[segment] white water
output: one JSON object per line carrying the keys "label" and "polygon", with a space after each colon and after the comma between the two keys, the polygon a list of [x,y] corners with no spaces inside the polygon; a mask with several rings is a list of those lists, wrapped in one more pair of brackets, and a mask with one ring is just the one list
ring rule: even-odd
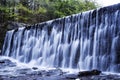
{"label": "white water", "polygon": [[59,68],[57,67],[63,68],[78,69],[78,65],[80,70],[85,70],[98,69],[102,71],[115,72],[120,72],[120,60],[119,58],[120,50],[120,5],[119,3],[118,5],[102,8],[95,10],[82,13],[66,17],[66,18],[59,19],[27,27],[28,28],[20,28],[17,30],[8,31],[6,35],[2,52],[3,55],[6,56],[13,58],[21,62],[28,64],[32,63],[34,65],[46,67],[51,67]]}

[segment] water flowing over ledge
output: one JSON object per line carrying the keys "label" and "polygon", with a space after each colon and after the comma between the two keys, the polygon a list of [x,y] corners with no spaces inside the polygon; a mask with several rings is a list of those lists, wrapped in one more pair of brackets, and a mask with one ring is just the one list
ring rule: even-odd
{"label": "water flowing over ledge", "polygon": [[77,14],[63,18],[61,18],[38,24],[13,30],[7,32],[6,35],[3,48],[2,53],[5,56],[11,57],[25,63],[34,63],[34,65],[49,67],[50,67],[70,68],[75,69],[80,68],[80,70],[85,70],[98,69],[102,71],[115,72],[120,72],[120,20],[120,4],[110,6],[98,9],[85,12]]}

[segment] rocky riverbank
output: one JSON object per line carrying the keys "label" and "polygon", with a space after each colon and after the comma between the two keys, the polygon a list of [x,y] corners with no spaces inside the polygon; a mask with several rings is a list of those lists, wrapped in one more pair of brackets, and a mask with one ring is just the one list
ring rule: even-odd
{"label": "rocky riverbank", "polygon": [[0,80],[120,80],[120,76],[118,75],[109,74],[107,75],[103,73],[99,74],[101,75],[82,76],[77,75],[79,74],[78,72],[74,73],[69,73],[69,71],[64,71],[58,68],[54,69],[47,69],[49,70],[44,69],[40,69],[36,67],[29,68],[27,67],[23,67],[17,66],[17,63],[15,62],[10,61],[12,60],[0,58]]}

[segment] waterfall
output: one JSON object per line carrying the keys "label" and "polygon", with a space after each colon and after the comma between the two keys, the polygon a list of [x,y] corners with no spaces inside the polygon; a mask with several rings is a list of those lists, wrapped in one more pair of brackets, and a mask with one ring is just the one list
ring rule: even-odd
{"label": "waterfall", "polygon": [[27,64],[28,63],[33,62],[37,65],[41,66],[50,67],[70,68],[75,69],[79,66],[80,70],[85,70],[98,69],[102,71],[119,72],[120,72],[120,4],[116,4],[116,5],[106,7],[77,14],[76,14],[62,18],[57,19],[37,24],[30,26],[25,27],[14,30],[8,31],[6,35],[3,47],[2,54],[5,56],[11,57],[20,61]]}

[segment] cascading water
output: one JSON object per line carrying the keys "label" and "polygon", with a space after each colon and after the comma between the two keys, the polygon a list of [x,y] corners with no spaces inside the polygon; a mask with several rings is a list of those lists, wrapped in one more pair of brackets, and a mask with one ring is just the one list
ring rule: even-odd
{"label": "cascading water", "polygon": [[115,5],[94,10],[77,14],[63,18],[58,19],[42,23],[27,27],[16,29],[17,30],[8,31],[6,35],[2,52],[3,55],[6,56],[14,58],[22,62],[27,63],[33,62],[38,65],[41,66],[51,67],[72,68],[78,68],[78,65],[81,70],[83,70],[98,69],[103,71],[120,72],[120,21],[120,4]]}

